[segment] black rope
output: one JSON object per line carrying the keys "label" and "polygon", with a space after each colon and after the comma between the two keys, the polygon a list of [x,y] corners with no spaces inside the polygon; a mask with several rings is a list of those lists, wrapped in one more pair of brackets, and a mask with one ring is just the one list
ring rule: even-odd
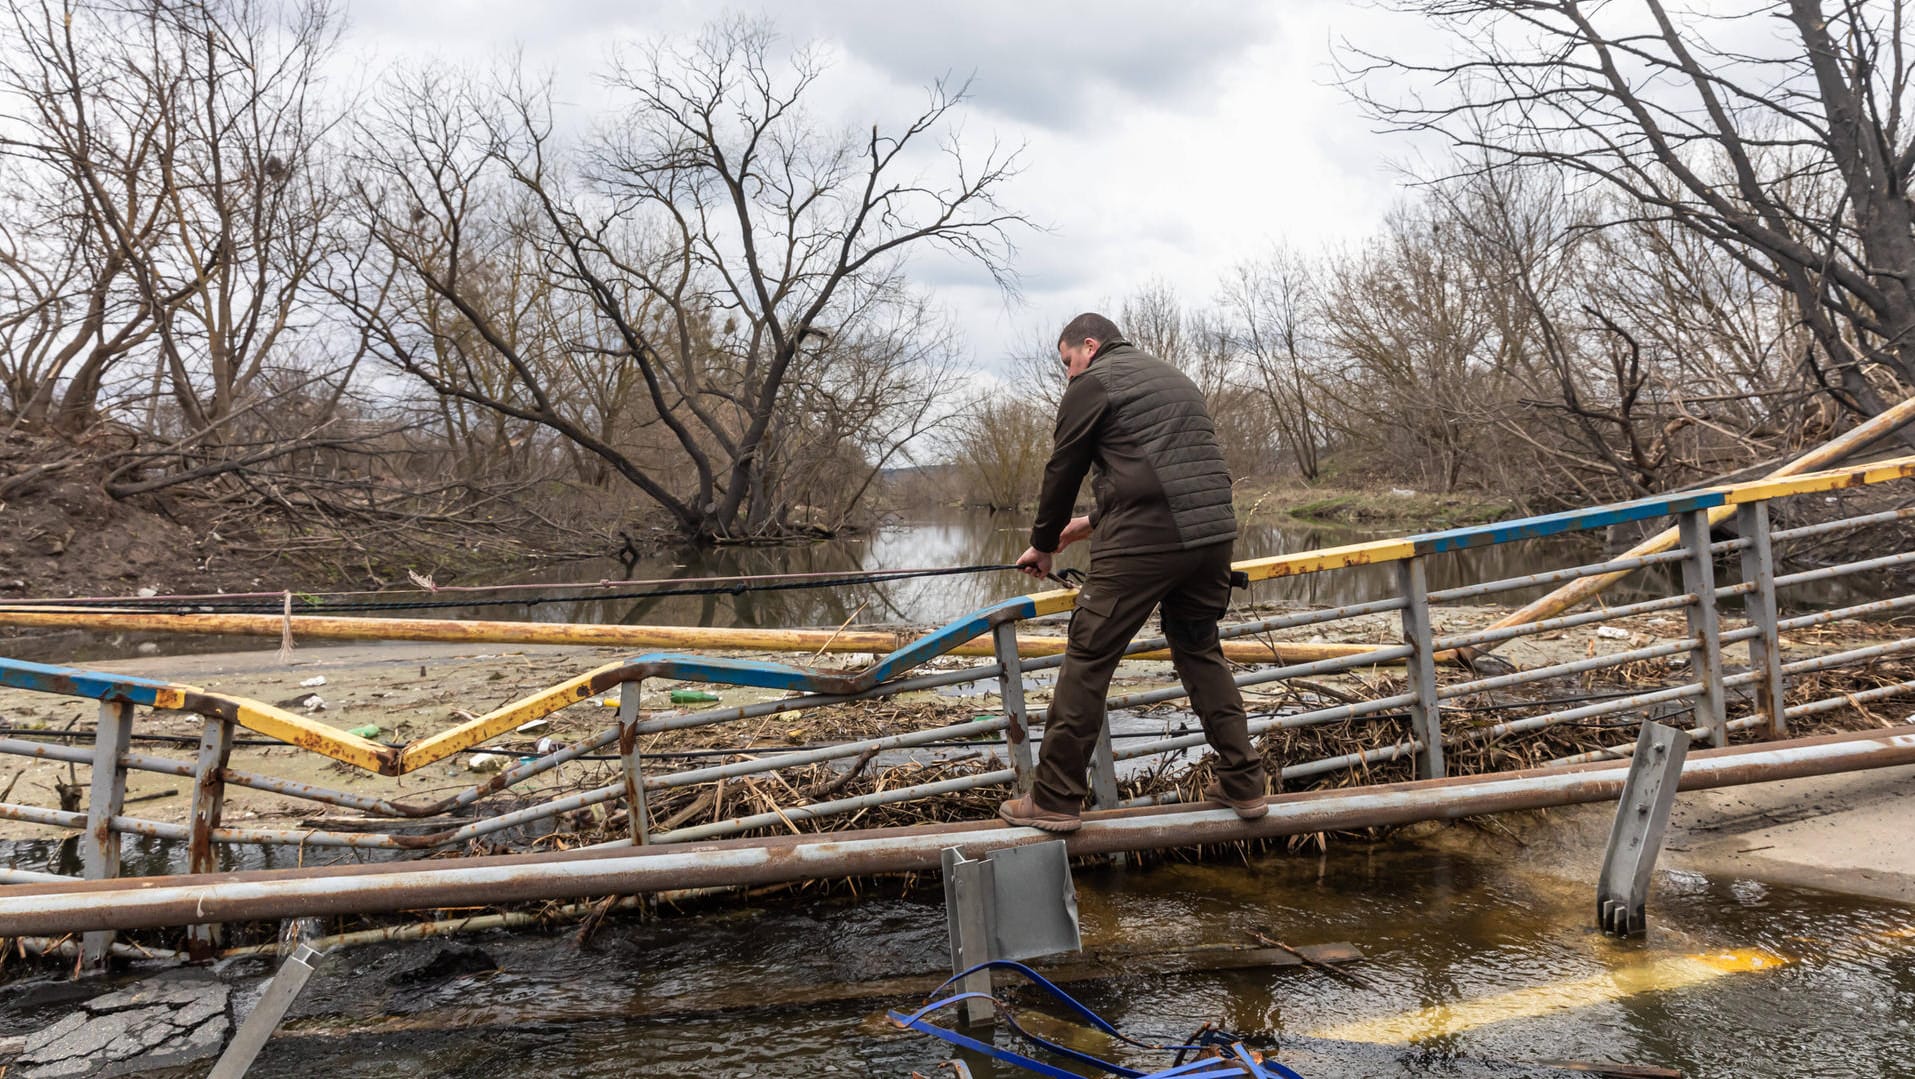
{"label": "black rope", "polygon": [[[856,586],[920,578],[987,573],[1016,569],[1015,563],[1000,563],[921,570],[868,572],[829,578],[758,583],[747,577],[722,585],[614,592],[598,591],[579,594],[545,594],[485,599],[468,598],[427,600],[326,602],[321,598],[292,592],[294,613],[334,613],[509,606],[606,600],[610,601],[705,595],[738,595],[746,593]],[[285,600],[256,598],[223,600],[213,596],[188,602],[133,597],[122,599],[62,599],[36,598],[4,601],[0,606],[13,607],[53,606],[106,608],[100,614],[131,613],[190,614],[209,613],[283,613]]]}

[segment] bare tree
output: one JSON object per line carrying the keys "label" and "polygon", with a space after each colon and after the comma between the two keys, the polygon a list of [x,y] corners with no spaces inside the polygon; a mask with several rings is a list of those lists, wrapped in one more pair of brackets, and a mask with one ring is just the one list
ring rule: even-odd
{"label": "bare tree", "polygon": [[1374,447],[1421,483],[1447,492],[1481,463],[1482,438],[1490,410],[1503,399],[1503,372],[1484,361],[1486,350],[1495,347],[1492,314],[1463,255],[1445,234],[1443,220],[1430,207],[1411,205],[1390,213],[1383,234],[1358,253],[1333,263],[1325,287],[1325,343],[1343,359],[1335,378],[1319,382],[1352,443]]}
{"label": "bare tree", "polygon": [[255,0],[72,0],[42,3],[11,6],[0,78],[7,132],[0,140],[31,195],[15,202],[10,249],[0,254],[0,275],[13,306],[7,364],[17,412],[33,421],[46,415],[51,385],[64,384],[57,425],[71,431],[90,423],[120,361],[136,353],[153,361],[127,388],[145,387],[146,427],[176,415],[176,434],[215,430],[246,403],[252,385],[275,367],[299,367],[291,342],[317,319],[310,275],[331,252],[332,194],[320,147],[332,115],[315,97],[319,69],[335,43],[336,21],[324,2],[281,4]]}
{"label": "bare tree", "polygon": [[[1627,198],[1626,216],[1666,220],[1716,243],[1750,271],[1787,293],[1817,346],[1804,360],[1826,391],[1850,411],[1873,415],[1915,382],[1915,208],[1908,191],[1915,149],[1908,123],[1910,67],[1906,59],[1905,2],[1786,0],[1731,14],[1672,13],[1662,0],[1644,0],[1642,7],[1563,0],[1416,0],[1401,6],[1427,15],[1462,58],[1430,61],[1353,50],[1351,86],[1385,119],[1403,129],[1436,132],[1484,160],[1536,164],[1594,180]],[[1785,18],[1789,35],[1765,38],[1747,14]],[[1390,87],[1397,75],[1418,85],[1399,96]]]}
{"label": "bare tree", "polygon": [[[898,299],[904,258],[922,248],[944,248],[1004,276],[1011,234],[1024,220],[994,201],[1013,159],[994,148],[980,158],[964,152],[948,132],[963,89],[935,85],[926,106],[894,134],[831,135],[809,120],[803,106],[823,67],[809,51],[781,61],[777,40],[763,25],[734,21],[715,26],[687,47],[651,46],[623,59],[606,78],[615,109],[601,133],[574,147],[558,137],[548,91],[513,77],[491,94],[433,77],[398,84],[365,126],[360,157],[368,174],[359,205],[376,259],[363,259],[346,294],[361,313],[384,358],[440,394],[550,429],[593,456],[664,511],[688,538],[711,543],[777,536],[792,504],[776,483],[796,384],[821,385],[835,347],[862,340],[860,326]],[[634,371],[656,439],[641,452],[587,421],[550,373],[565,365]],[[536,340],[511,333],[512,316],[488,296],[485,277],[500,262],[528,265],[551,279],[551,302],[577,305],[582,317],[564,338]],[[436,332],[374,303],[396,271],[455,313],[488,354],[463,353],[453,370],[436,359]]]}
{"label": "bare tree", "polygon": [[1317,479],[1325,434],[1320,416],[1318,378],[1327,361],[1315,352],[1318,334],[1316,302],[1310,267],[1291,250],[1278,247],[1263,258],[1238,264],[1223,283],[1221,302],[1239,347],[1254,370],[1252,384],[1259,392],[1291,458],[1305,480]]}
{"label": "bare tree", "polygon": [[1051,452],[1054,409],[1013,388],[1000,386],[980,396],[960,415],[955,443],[955,458],[967,483],[967,502],[993,510],[1011,510],[1033,504],[1039,493],[1043,471]]}

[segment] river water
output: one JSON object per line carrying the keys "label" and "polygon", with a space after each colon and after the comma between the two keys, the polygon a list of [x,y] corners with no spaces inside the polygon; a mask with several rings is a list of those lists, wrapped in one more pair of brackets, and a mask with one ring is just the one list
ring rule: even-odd
{"label": "river water", "polygon": [[[684,625],[837,626],[849,619],[858,624],[935,624],[1036,587],[1024,576],[1002,572],[814,589],[541,606],[529,615],[540,619]],[[1013,562],[1028,547],[1029,516],[951,510],[889,525],[867,534],[806,546],[675,551],[639,561],[631,576],[642,580],[786,573],[856,573]],[[1568,536],[1437,556],[1430,564],[1432,588],[1517,576],[1601,558],[1600,539],[1589,536]],[[1395,594],[1394,569],[1387,564],[1260,582],[1249,595],[1258,602],[1334,607]],[[1258,558],[1400,534],[1319,527],[1290,521],[1245,526],[1233,552],[1236,559]],[[619,563],[571,563],[520,576],[523,581],[593,580],[623,575]],[[1087,545],[1066,550],[1059,564],[1082,569],[1089,562]],[[1541,592],[1512,593],[1517,602]]]}
{"label": "river water", "polygon": [[[1247,863],[1080,869],[1075,878],[1088,949],[1245,943],[1255,931],[1298,945],[1346,941],[1362,950],[1361,985],[1296,967],[1128,977],[1073,985],[1072,993],[1126,1032],[1156,1041],[1185,1036],[1206,1020],[1279,1043],[1284,1061],[1308,1077],[1526,1075],[1542,1070],[1497,1062],[1598,1059],[1677,1068],[1688,1077],[1915,1076],[1915,909],[1668,871],[1656,881],[1647,940],[1616,942],[1592,930],[1591,882],[1535,870],[1509,845],[1457,849],[1400,842],[1333,844],[1326,856],[1262,856]],[[894,884],[855,900],[773,900],[652,919],[615,918],[582,947],[569,930],[470,937],[500,969],[421,982],[415,975],[445,944],[385,944],[346,951],[328,960],[251,1076],[464,1079],[499,1075],[816,1077],[930,1075],[952,1052],[926,1036],[892,1029],[882,1011],[914,1006],[915,998],[846,999],[859,983],[947,970],[944,913],[935,895],[900,896]],[[1691,954],[1766,951],[1776,965],[1697,980]],[[1077,1047],[1140,1066],[1166,1066],[1168,1059],[1093,1037],[1072,1036]],[[3,1003],[0,1027],[18,1031],[59,1014]],[[242,979],[265,973],[264,961],[242,961],[225,972]],[[1036,1014],[1028,1025],[1068,1036],[1070,1027]],[[1021,1074],[971,1058],[974,1076]]]}

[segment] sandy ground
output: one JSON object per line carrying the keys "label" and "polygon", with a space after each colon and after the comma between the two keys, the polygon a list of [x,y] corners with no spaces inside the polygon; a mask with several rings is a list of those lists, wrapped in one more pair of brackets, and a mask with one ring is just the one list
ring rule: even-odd
{"label": "sandy ground", "polygon": [[[293,707],[316,693],[325,703],[311,714],[343,729],[376,722],[380,741],[400,742],[426,735],[625,654],[611,649],[379,643],[298,648],[287,665],[270,650],[146,658],[94,665],[101,669],[183,682]],[[1670,839],[1671,864],[1704,864],[1825,887],[1845,887],[1915,901],[1915,844],[1899,843],[1915,770],[1685,796],[1678,805],[1679,833]],[[922,692],[881,706],[785,714],[719,727],[659,736],[643,748],[715,746],[771,749],[953,723],[998,709],[994,693],[961,698]],[[404,777],[380,777],[283,745],[241,745],[233,754],[232,767],[362,794],[418,801],[445,796],[484,778],[448,761]],[[1523,668],[1634,648],[1684,633],[1680,618],[1650,616],[1515,641],[1498,654]],[[98,706],[86,700],[0,690],[0,723],[16,730],[90,729]],[[0,787],[12,786],[7,801],[40,806],[58,805],[56,786],[86,779],[87,769],[10,757],[0,763]],[[152,820],[183,821],[188,815],[191,783],[183,778],[134,771],[129,780],[129,813]],[[228,792],[226,822],[284,825],[317,816],[350,814],[234,786]],[[506,753],[529,752],[537,738],[551,736],[562,744],[609,724],[609,702],[597,698],[552,716],[549,727],[500,739]],[[197,739],[202,724],[196,715],[140,712],[136,733]],[[1815,631],[1788,642],[1792,653],[1827,650],[1888,629],[1850,626]],[[1342,623],[1336,639],[1382,644],[1395,638],[1394,618],[1376,617]],[[1118,681],[1127,690],[1168,684],[1175,678],[1167,662],[1126,663]],[[1485,624],[1501,610],[1456,608],[1441,612],[1440,631]],[[775,691],[701,685],[729,706],[776,697]],[[687,684],[646,683],[644,708],[653,713],[672,709],[668,693]],[[9,821],[0,825],[0,839],[43,838],[67,833]],[[192,744],[140,743],[138,751],[189,761],[195,753]],[[868,656],[826,656],[823,665],[859,666]],[[1279,690],[1251,694],[1251,704],[1273,702]],[[1364,690],[1360,677],[1335,681],[1347,690]],[[1033,708],[1041,708],[1048,694],[1040,689],[1028,695]],[[1316,634],[1282,634],[1292,639],[1321,640]],[[579,776],[547,781],[576,787]],[[536,797],[552,788],[536,785],[525,793]],[[982,661],[943,659],[945,666]]]}
{"label": "sandy ground", "polygon": [[1915,765],[1692,793],[1678,797],[1661,865],[1668,868],[1686,868],[1712,876],[1739,877],[1875,897],[1915,904]]}
{"label": "sandy ground", "polygon": [[[1693,873],[1712,878],[1749,880],[1915,904],[1915,765],[1679,794],[1657,864],[1658,874]],[[1416,827],[1423,842],[1520,854],[1529,869],[1588,887],[1592,903],[1616,806],[1604,802],[1501,817],[1488,834],[1432,824]],[[1656,902],[1653,884],[1649,904],[1652,919]]]}

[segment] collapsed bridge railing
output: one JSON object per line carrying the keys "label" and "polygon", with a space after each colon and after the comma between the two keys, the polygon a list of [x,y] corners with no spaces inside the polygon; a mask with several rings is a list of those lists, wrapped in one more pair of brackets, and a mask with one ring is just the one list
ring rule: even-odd
{"label": "collapsed bridge railing", "polygon": [[[390,746],[263,702],[170,682],[0,659],[0,686],[100,700],[92,747],[0,737],[0,753],[91,768],[85,811],[0,801],[0,817],[79,832],[83,879],[97,881],[120,876],[120,838],[131,835],[185,842],[190,874],[214,873],[221,844],[402,851],[452,848],[593,806],[624,806],[627,834],[606,846],[641,846],[713,840],[983,787],[1028,787],[1034,760],[1025,677],[1061,665],[1061,655],[1025,656],[1018,624],[1069,610],[1075,593],[1063,590],[1006,599],[896,649],[860,671],[838,671],[744,659],[653,653],[603,666],[428,737]],[[1783,634],[1846,619],[1880,617],[1915,604],[1915,594],[1879,597],[1837,608],[1780,618],[1778,596],[1793,586],[1876,574],[1915,562],[1915,548],[1777,576],[1773,551],[1862,527],[1904,522],[1915,509],[1893,508],[1779,529],[1769,527],[1771,502],[1893,485],[1915,477],[1915,456],[1868,465],[1237,563],[1251,581],[1390,566],[1395,594],[1333,608],[1286,613],[1221,628],[1221,636],[1247,646],[1258,641],[1269,658],[1235,677],[1241,687],[1401,665],[1403,691],[1253,718],[1252,735],[1363,718],[1400,720],[1400,736],[1390,744],[1283,765],[1285,783],[1404,758],[1422,780],[1446,775],[1445,748],[1653,708],[1688,712],[1696,734],[1721,747],[1738,728],[1782,738],[1793,720],[1915,691],[1915,679],[1788,705],[1790,681],[1915,650],[1915,636],[1819,654],[1788,649]],[[671,771],[640,751],[642,737],[981,681],[994,683],[1001,705],[997,717]],[[656,829],[646,810],[648,794],[1001,732],[1006,750],[1004,767],[667,829]],[[611,692],[619,694],[616,722],[437,800],[415,801],[344,791],[232,767],[235,732],[248,731],[379,775],[400,776],[492,742],[529,722]],[[1545,572],[1431,590],[1428,565],[1457,552],[1632,523],[1673,521],[1680,545]],[[450,823],[438,831],[241,827],[221,820],[227,790],[244,787],[398,822],[494,808],[505,797],[522,803],[530,781],[578,769],[607,750],[617,758],[612,781]],[[1458,699],[1641,662],[1686,656],[1689,681],[1488,724],[1444,724]],[[1681,617],[1681,635],[1644,646],[1524,669],[1490,671],[1481,656],[1514,640],[1646,613]],[[1601,610],[1554,615],[1464,632],[1443,632],[1431,611],[1546,586],[1615,579],[1628,574],[1644,598]],[[786,692],[781,698],[678,715],[646,715],[639,704],[648,679],[728,684]],[[1107,731],[1093,760],[1093,800],[1099,809],[1121,808],[1117,765],[1183,753],[1203,743],[1201,733],[1139,738],[1114,747]],[[123,795],[130,770],[193,779],[191,817],[183,823],[129,816]],[[133,750],[132,739],[141,708],[182,710],[204,718],[196,756],[182,760]],[[1291,645],[1269,635],[1302,628],[1332,635],[1381,616],[1394,620],[1399,643]],[[916,674],[925,663],[978,638],[993,643],[990,663]],[[1186,697],[1176,685],[1125,692],[1108,699],[1111,709],[1140,708]],[[6,869],[7,883],[56,884],[81,878]],[[102,961],[113,934],[89,931],[82,947],[88,962]],[[189,947],[204,954],[218,942],[216,925],[189,928]],[[1748,624],[1724,630],[1719,609],[1726,600]],[[1157,637],[1134,642],[1131,654],[1151,654],[1166,645]],[[1747,715],[1729,718],[1731,695],[1747,699]],[[1714,540],[1711,528],[1733,520],[1733,538]],[[1462,679],[1437,677],[1444,664],[1463,671]],[[1718,562],[1736,566],[1720,582]]]}

